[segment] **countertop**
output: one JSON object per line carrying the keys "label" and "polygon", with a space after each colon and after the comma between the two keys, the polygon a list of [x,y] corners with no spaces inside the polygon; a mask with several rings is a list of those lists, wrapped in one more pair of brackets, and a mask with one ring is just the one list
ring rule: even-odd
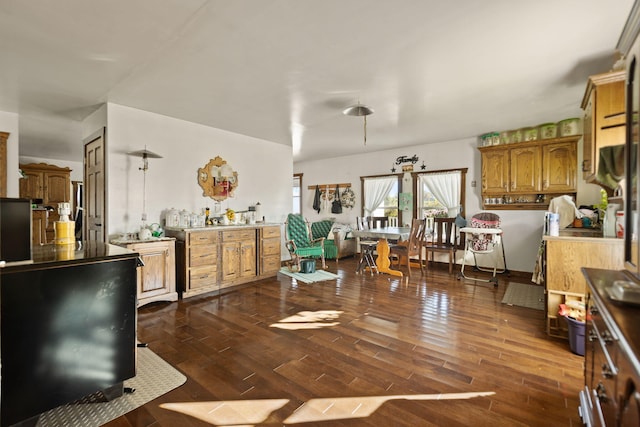
{"label": "countertop", "polygon": [[586,240],[609,241],[619,241],[622,245],[623,239],[612,237],[603,237],[602,229],[596,228],[565,228],[560,230],[559,236],[544,235],[542,240]]}
{"label": "countertop", "polygon": [[265,223],[262,222],[254,224],[238,224],[220,225],[222,224],[215,225],[211,225],[203,227],[184,228],[178,227],[165,227],[165,231],[183,232],[187,231],[192,232],[202,231],[221,230],[235,229],[250,228],[260,228],[270,226],[280,226],[283,224],[275,223]]}
{"label": "countertop", "polygon": [[110,241],[111,244],[121,246],[125,246],[130,244],[149,243],[157,242],[162,241],[168,241],[177,240],[173,237],[150,237],[152,238],[142,240],[138,239],[125,239],[127,238],[114,239]]}
{"label": "countertop", "polygon": [[62,245],[50,244],[33,246],[32,251],[32,259],[27,261],[7,262],[0,270],[6,272],[60,265],[65,265],[80,264],[90,262],[98,262],[107,260],[137,256],[135,252],[129,250],[122,247],[101,242],[91,241],[83,241],[68,245]]}

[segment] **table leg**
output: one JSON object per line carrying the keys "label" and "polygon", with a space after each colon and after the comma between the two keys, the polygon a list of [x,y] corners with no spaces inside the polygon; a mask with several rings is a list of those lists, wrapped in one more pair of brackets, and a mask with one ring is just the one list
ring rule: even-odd
{"label": "table leg", "polygon": [[378,268],[378,272],[385,273],[396,276],[403,277],[403,272],[391,269],[390,268],[391,262],[389,257],[390,251],[387,239],[379,239],[377,247],[377,252],[378,256],[376,260],[376,264]]}

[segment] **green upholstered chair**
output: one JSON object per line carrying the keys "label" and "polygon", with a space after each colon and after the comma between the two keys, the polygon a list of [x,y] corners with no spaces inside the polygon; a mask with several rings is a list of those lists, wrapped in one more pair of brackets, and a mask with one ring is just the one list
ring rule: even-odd
{"label": "green upholstered chair", "polygon": [[300,270],[300,260],[306,258],[320,258],[322,262],[322,268],[326,268],[324,249],[324,237],[315,239],[311,239],[310,227],[308,222],[301,214],[289,214],[285,223],[286,242],[286,246],[291,256],[292,264],[296,264],[299,272]]}

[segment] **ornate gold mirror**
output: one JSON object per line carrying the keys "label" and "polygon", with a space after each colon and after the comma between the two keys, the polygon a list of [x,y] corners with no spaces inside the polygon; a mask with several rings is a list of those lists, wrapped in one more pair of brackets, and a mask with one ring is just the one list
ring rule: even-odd
{"label": "ornate gold mirror", "polygon": [[203,190],[203,195],[208,196],[217,201],[223,201],[229,197],[233,197],[233,193],[238,184],[238,179],[237,174],[225,160],[218,156],[210,160],[204,167],[198,169],[198,182]]}

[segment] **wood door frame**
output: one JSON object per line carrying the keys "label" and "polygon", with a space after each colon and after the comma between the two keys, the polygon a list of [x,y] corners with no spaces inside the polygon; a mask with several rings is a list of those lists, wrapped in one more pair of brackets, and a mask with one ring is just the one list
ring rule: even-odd
{"label": "wood door frame", "polygon": [[0,197],[6,197],[7,193],[7,168],[8,164],[7,153],[7,142],[10,134],[6,132],[0,132]]}
{"label": "wood door frame", "polygon": [[103,241],[108,241],[108,214],[108,182],[107,175],[108,167],[107,132],[106,127],[102,127],[83,140],[83,179],[84,183],[83,200],[83,239],[87,240],[90,235],[88,228],[87,212],[88,206],[89,208],[87,197],[89,193],[88,189],[87,170],[86,159],[84,158],[86,155],[86,146],[90,143],[102,137],[103,157],[103,161],[104,169],[103,173],[104,177],[103,187],[104,191],[103,198],[103,215],[102,219]]}

